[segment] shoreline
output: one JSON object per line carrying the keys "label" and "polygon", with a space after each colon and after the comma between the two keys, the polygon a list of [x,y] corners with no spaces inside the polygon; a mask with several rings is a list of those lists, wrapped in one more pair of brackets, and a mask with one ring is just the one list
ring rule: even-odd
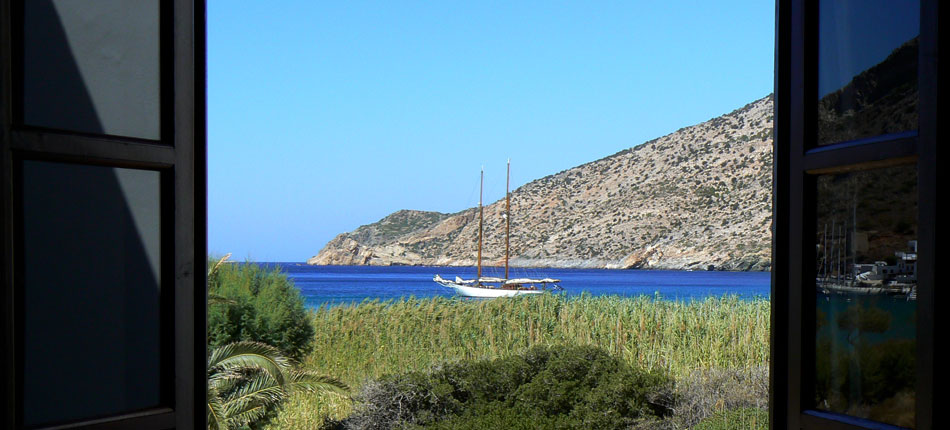
{"label": "shoreline", "polygon": [[[532,266],[520,265],[516,266],[512,265],[511,269],[533,269],[576,270],[599,270],[622,271],[664,271],[687,272],[722,272],[745,273],[770,273],[772,268],[758,270],[750,269],[727,269],[715,268],[711,270],[699,268],[694,269],[662,266],[654,267],[585,266],[581,265],[563,266],[538,265]],[[425,267],[442,268],[455,268],[474,267],[474,265],[460,264],[358,264],[310,264],[305,261],[297,262],[280,262],[253,261],[249,263],[262,264],[288,264],[296,266],[327,267],[410,267],[421,268]],[[482,268],[504,269],[501,265],[483,265]]]}

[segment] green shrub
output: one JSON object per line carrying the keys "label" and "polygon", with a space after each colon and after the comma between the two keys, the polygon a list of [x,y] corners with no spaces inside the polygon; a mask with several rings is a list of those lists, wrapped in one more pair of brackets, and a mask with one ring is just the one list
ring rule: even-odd
{"label": "green shrub", "polygon": [[209,296],[214,298],[208,309],[208,346],[212,348],[239,341],[255,341],[275,346],[287,356],[298,361],[311,351],[314,335],[313,323],[306,310],[303,299],[291,281],[277,268],[265,268],[255,264],[216,264],[213,260],[208,266],[214,268],[208,279]]}
{"label": "green shrub", "polygon": [[358,395],[356,410],[343,424],[347,429],[380,429],[403,428],[430,429],[469,428],[499,428],[524,429],[625,428],[642,418],[663,416],[669,412],[663,404],[653,397],[655,393],[663,392],[670,383],[669,378],[636,368],[598,348],[590,346],[536,346],[518,355],[491,360],[460,362],[437,367],[427,372],[415,372],[387,377],[365,384]]}

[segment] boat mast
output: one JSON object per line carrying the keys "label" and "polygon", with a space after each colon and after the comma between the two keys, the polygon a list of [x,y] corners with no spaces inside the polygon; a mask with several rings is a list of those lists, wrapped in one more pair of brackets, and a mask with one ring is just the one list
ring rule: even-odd
{"label": "boat mast", "polygon": [[510,157],[507,164],[506,193],[506,207],[505,211],[506,227],[506,237],[505,260],[505,279],[508,279],[509,275],[509,250],[510,228]]}
{"label": "boat mast", "polygon": [[483,222],[483,208],[482,203],[483,193],[484,171],[484,167],[482,167],[481,173],[480,186],[479,209],[479,235],[477,263],[477,282],[481,283],[480,282],[481,276],[482,267],[481,269],[482,246]]}
{"label": "boat mast", "polygon": [[837,281],[837,245],[838,247],[837,234],[836,221],[833,217],[832,221],[831,232],[831,254],[829,271],[829,275],[833,273]]}
{"label": "boat mast", "polygon": [[822,252],[821,271],[820,276],[822,281],[826,281],[827,275],[829,273],[827,268],[828,264],[828,227],[826,222],[824,228],[822,240]]}
{"label": "boat mast", "polygon": [[858,273],[856,268],[858,264],[858,193],[856,188],[854,192],[851,196],[851,285],[854,285],[854,281],[856,281],[858,277]]}

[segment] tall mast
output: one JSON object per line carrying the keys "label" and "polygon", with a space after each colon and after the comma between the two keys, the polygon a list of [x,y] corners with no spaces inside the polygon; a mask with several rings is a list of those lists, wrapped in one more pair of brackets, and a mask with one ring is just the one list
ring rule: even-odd
{"label": "tall mast", "polygon": [[831,232],[831,249],[829,274],[835,274],[835,279],[837,279],[837,244],[838,246],[837,237],[836,221],[833,217],[832,221]]}
{"label": "tall mast", "polygon": [[480,186],[479,209],[479,235],[477,265],[477,280],[480,280],[481,276],[482,239],[483,229],[483,210],[482,203],[483,193],[484,171],[483,166],[481,172]]}
{"label": "tall mast", "polygon": [[827,280],[829,272],[828,267],[828,254],[829,250],[828,243],[828,227],[826,222],[824,228],[822,240],[822,247],[821,276],[822,280]]}
{"label": "tall mast", "polygon": [[505,260],[505,279],[508,279],[509,275],[509,250],[510,228],[510,157],[507,164],[506,193],[506,207],[505,211],[506,227],[506,237]]}
{"label": "tall mast", "polygon": [[841,226],[841,234],[842,236],[841,241],[844,248],[841,253],[841,280],[846,281],[848,280],[848,254],[850,254],[848,251],[848,219],[846,214],[845,219]]}
{"label": "tall mast", "polygon": [[858,276],[857,268],[858,260],[858,193],[856,188],[851,197],[851,284],[854,285],[854,281],[856,281]]}

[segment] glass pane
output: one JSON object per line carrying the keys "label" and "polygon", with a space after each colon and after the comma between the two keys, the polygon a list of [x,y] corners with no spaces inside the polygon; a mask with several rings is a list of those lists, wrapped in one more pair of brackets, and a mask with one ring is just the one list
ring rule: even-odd
{"label": "glass pane", "polygon": [[816,282],[816,408],[907,427],[914,425],[916,371],[915,365],[916,313],[917,170],[915,165],[909,165],[844,174],[820,176],[817,181]]}
{"label": "glass pane", "polygon": [[918,86],[917,79],[919,18],[919,0],[822,0],[819,7],[818,88],[818,146],[893,133],[916,130],[918,126]]}
{"label": "glass pane", "polygon": [[134,137],[157,140],[160,136],[159,0],[107,0],[87,1],[65,0],[24,0],[23,61],[23,116],[25,124],[73,131]]}
{"label": "glass pane", "polygon": [[30,161],[24,161],[22,170],[23,238],[23,423],[30,426],[104,416],[156,406],[160,403],[160,172],[139,170]]}

